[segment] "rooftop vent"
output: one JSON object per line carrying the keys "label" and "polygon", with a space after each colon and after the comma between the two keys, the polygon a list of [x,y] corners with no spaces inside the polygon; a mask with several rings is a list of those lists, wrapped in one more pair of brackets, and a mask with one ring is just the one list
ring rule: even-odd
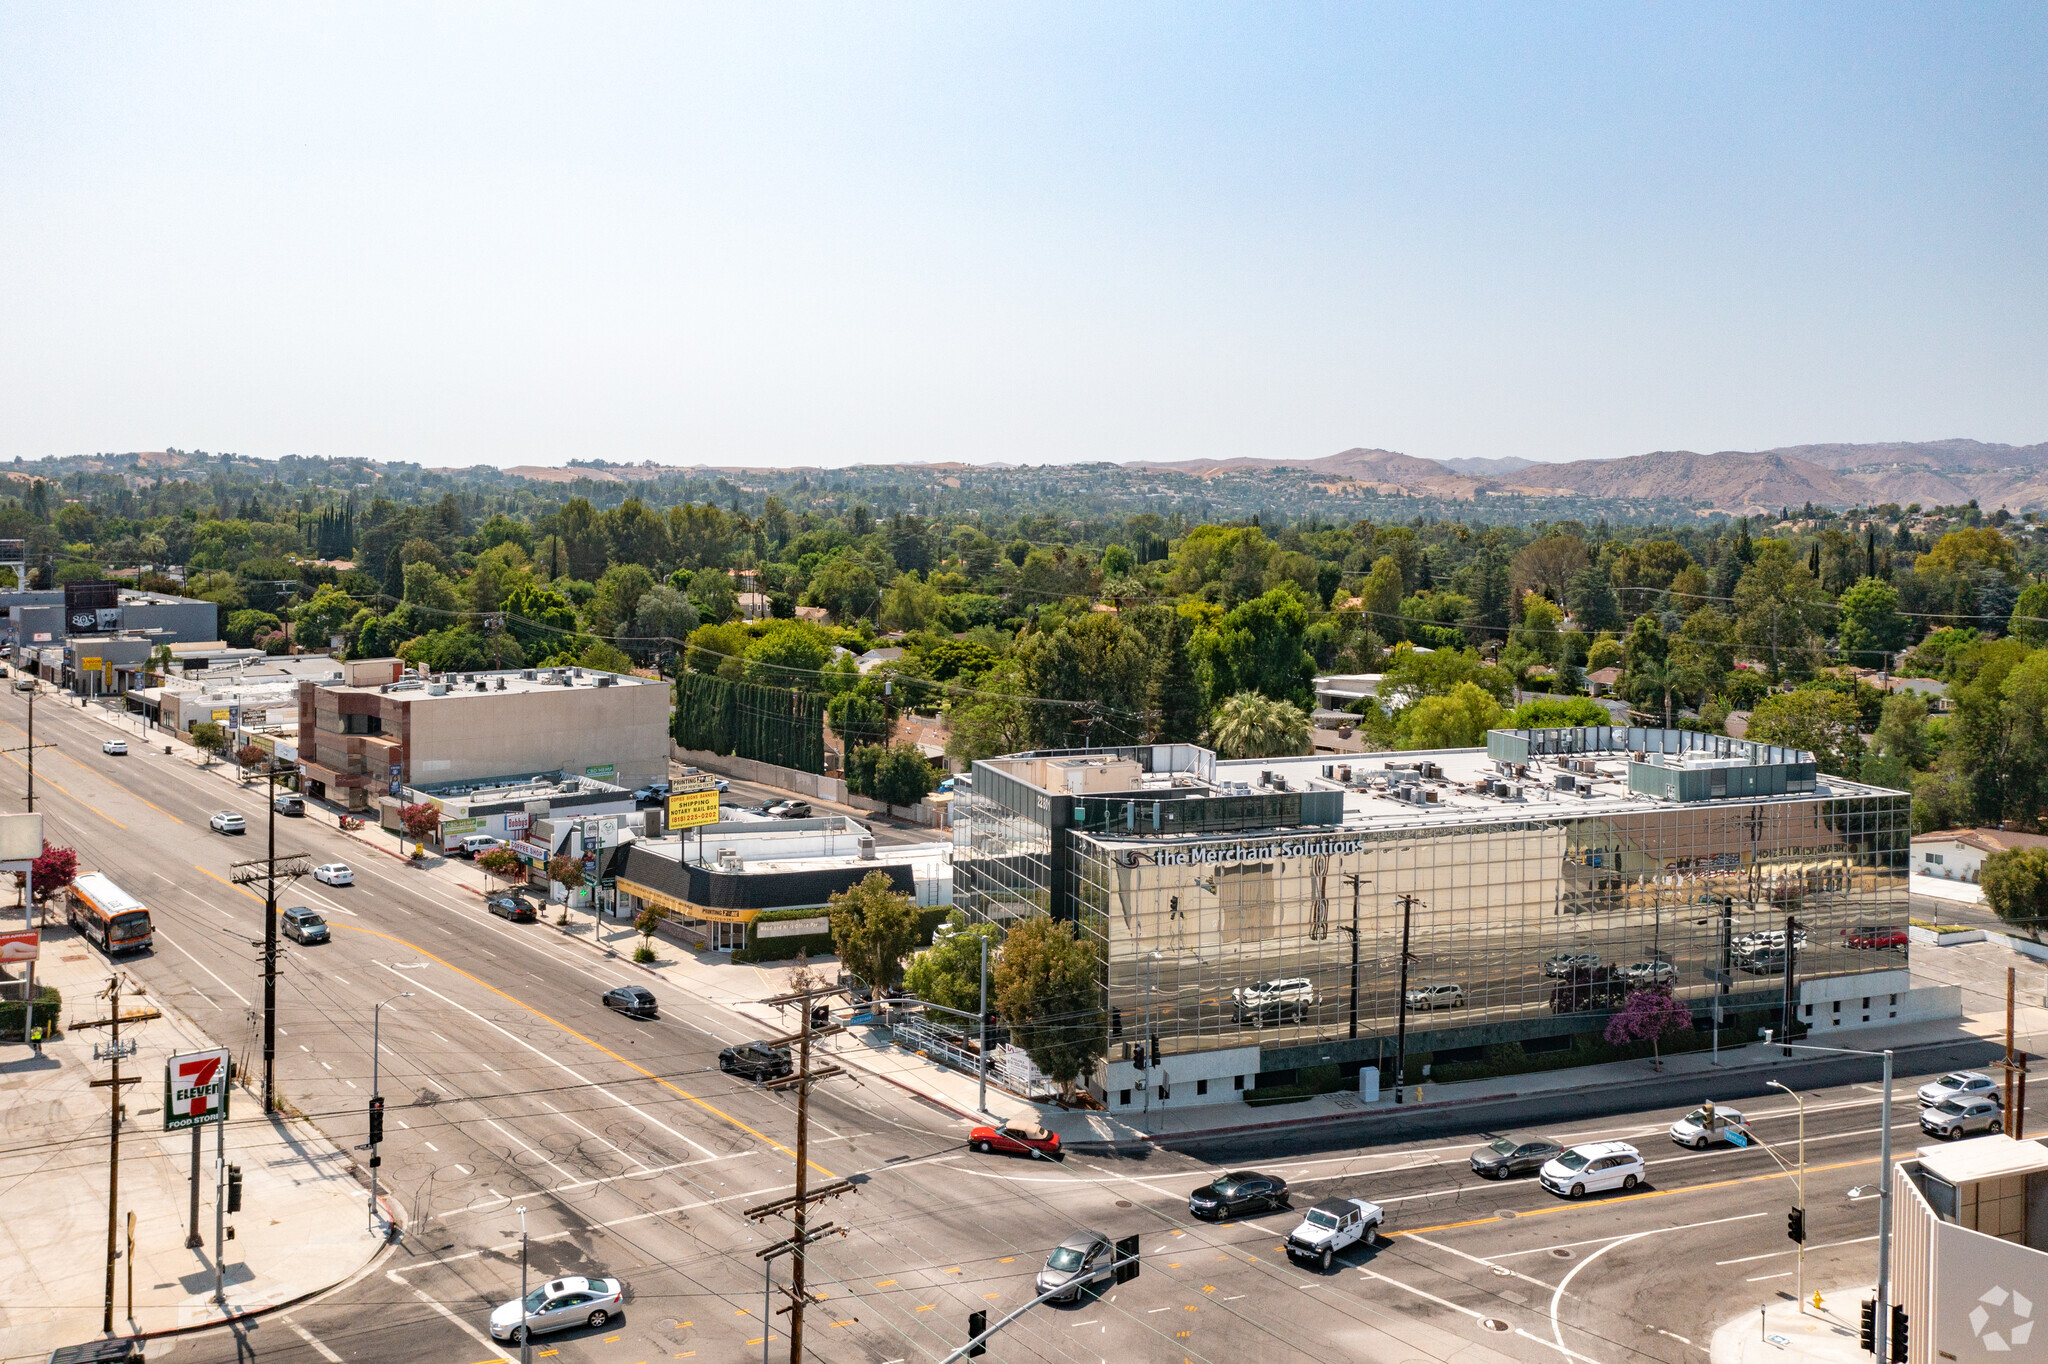
{"label": "rooftop vent", "polygon": [[427,683],[426,694],[431,697],[438,697],[448,695],[448,683],[439,681]]}
{"label": "rooftop vent", "polygon": [[875,840],[871,834],[863,834],[858,837],[856,841],[858,860],[874,861],[877,857]]}
{"label": "rooftop vent", "polygon": [[506,679],[501,676],[495,679],[494,691],[505,691]]}

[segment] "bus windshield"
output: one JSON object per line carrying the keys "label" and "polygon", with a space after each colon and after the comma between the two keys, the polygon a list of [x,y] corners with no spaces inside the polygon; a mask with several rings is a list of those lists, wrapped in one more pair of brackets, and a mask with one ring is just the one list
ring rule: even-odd
{"label": "bus windshield", "polygon": [[109,939],[119,941],[149,936],[152,931],[148,911],[131,911],[114,916],[109,922]]}

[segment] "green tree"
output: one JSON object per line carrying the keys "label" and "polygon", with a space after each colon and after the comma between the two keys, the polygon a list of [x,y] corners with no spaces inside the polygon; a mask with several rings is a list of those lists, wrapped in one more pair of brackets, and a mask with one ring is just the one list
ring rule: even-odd
{"label": "green tree", "polygon": [[700,623],[698,612],[685,593],[661,583],[642,594],[637,604],[632,627],[634,652],[645,658],[661,657],[679,650],[681,644]]}
{"label": "green tree", "polygon": [[1404,645],[1396,646],[1384,670],[1378,696],[1396,710],[1424,697],[1447,695],[1466,683],[1474,684],[1498,703],[1504,703],[1513,695],[1514,679],[1506,670],[1484,662],[1474,650],[1441,649],[1426,653]]}
{"label": "green tree", "polygon": [[1006,660],[976,681],[974,694],[954,698],[947,711],[951,729],[946,751],[950,759],[967,767],[977,760],[1023,750],[1030,745],[1031,728],[1021,667],[1013,661]]}
{"label": "green tree", "polygon": [[309,647],[325,648],[333,636],[342,635],[358,609],[357,601],[334,584],[322,584],[308,601],[291,612],[295,635],[299,642]]}
{"label": "green tree", "polygon": [[507,628],[530,658],[545,657],[554,651],[565,636],[575,633],[578,627],[578,617],[572,600],[557,588],[529,581],[513,589],[501,603],[507,618]]}
{"label": "green tree", "polygon": [[1606,707],[1589,697],[1531,699],[1520,704],[1500,722],[1498,727],[1515,729],[1553,727],[1581,727],[1613,724],[1613,719]]}
{"label": "green tree", "polygon": [[1757,703],[1751,717],[1746,737],[1759,742],[1787,746],[1813,752],[1822,771],[1844,776],[1858,772],[1863,748],[1858,733],[1859,714],[1853,700],[1832,691],[1804,688],[1790,692],[1770,694]]}
{"label": "green tree", "polygon": [[621,674],[630,674],[633,667],[632,659],[610,643],[597,639],[589,643],[577,657],[577,664],[586,669]]}
{"label": "green tree", "polygon": [[1379,633],[1388,638],[1396,638],[1402,627],[1400,606],[1405,593],[1399,562],[1391,556],[1383,556],[1372,564],[1371,571],[1357,592],[1361,600],[1361,610]]}
{"label": "green tree", "polygon": [[1200,733],[1202,720],[1202,693],[1191,648],[1193,626],[1187,618],[1174,611],[1166,627],[1158,659],[1148,687],[1147,702],[1153,723],[1155,741],[1165,743],[1193,742]]}
{"label": "green tree", "polygon": [[1767,539],[1756,546],[1755,560],[1743,574],[1734,592],[1737,634],[1749,655],[1767,668],[1772,683],[1809,676],[1820,661],[1814,641],[1827,622],[1827,606],[1818,581],[1785,541]]}
{"label": "green tree", "polygon": [[477,856],[477,865],[487,876],[510,883],[515,881],[525,884],[525,874],[524,865],[517,854],[510,847],[500,846]]}
{"label": "green tree", "polygon": [[1891,583],[1867,576],[1845,591],[1839,599],[1838,629],[1841,646],[1849,662],[1875,667],[1886,655],[1905,648],[1909,622],[1900,612],[1900,593]]}
{"label": "green tree", "polygon": [[745,648],[744,680],[758,684],[786,689],[799,688],[816,691],[819,687],[819,674],[831,660],[833,647],[828,632],[808,622],[789,620],[772,622]]}
{"label": "green tree", "polygon": [[597,590],[586,613],[591,630],[596,634],[607,635],[627,630],[645,593],[655,586],[655,578],[648,568],[637,562],[615,564],[606,570],[596,584]]}
{"label": "green tree", "polygon": [[1254,691],[1243,691],[1222,700],[1211,714],[1209,742],[1219,755],[1228,758],[1267,758],[1299,755],[1310,751],[1310,718],[1290,702],[1278,701]]}
{"label": "green tree", "polygon": [[853,886],[830,897],[829,908],[834,949],[844,964],[878,993],[900,983],[904,960],[918,943],[919,917],[913,897],[895,890],[888,876],[875,870]]}
{"label": "green tree", "polygon": [[1487,730],[1501,726],[1505,714],[1493,696],[1477,685],[1467,682],[1458,684],[1448,695],[1425,697],[1402,709],[1396,719],[1397,746],[1405,751],[1483,746]]}
{"label": "green tree", "polygon": [[1567,581],[1565,600],[1578,628],[1590,634],[1599,631],[1618,630],[1622,624],[1620,602],[1607,572],[1596,566],[1589,566],[1572,574]]}
{"label": "green tree", "polygon": [[1011,1028],[1013,1040],[1025,1050],[1039,1070],[1061,1087],[1062,1096],[1070,1099],[1076,1086],[1107,1053],[1108,1039],[1101,984],[1102,964],[1092,941],[1079,939],[1072,923],[1035,916],[1017,923],[1008,933],[992,982],[999,1010]]}
{"label": "green tree", "polygon": [[805,594],[809,604],[825,607],[835,622],[845,624],[865,616],[875,609],[880,599],[880,587],[875,574],[864,562],[849,553],[826,561],[812,578]]}
{"label": "green tree", "polygon": [[732,620],[738,613],[737,594],[727,573],[723,569],[703,568],[687,577],[687,591],[702,620],[708,623],[721,623]]}
{"label": "green tree", "polygon": [[2029,585],[2020,592],[2008,622],[2009,633],[2014,637],[2036,647],[2048,645],[2048,582],[2036,582]]}
{"label": "green tree", "polygon": [[1984,860],[1979,880],[1986,901],[2001,918],[2011,922],[2025,922],[2036,935],[2048,917],[2048,848],[2017,848],[1996,853]]}
{"label": "green tree", "polygon": [[877,757],[871,783],[872,798],[881,800],[887,807],[912,806],[923,800],[937,783],[931,765],[916,744],[905,742],[889,744]]}
{"label": "green tree", "polygon": [[1562,614],[1555,605],[1541,595],[1531,592],[1523,598],[1522,619],[1511,634],[1511,642],[1531,657],[1555,664],[1561,656],[1561,632]]}
{"label": "green tree", "polygon": [[1238,692],[1255,691],[1277,701],[1291,701],[1302,707],[1311,703],[1315,664],[1302,645],[1308,623],[1307,607],[1299,591],[1291,583],[1246,602],[1226,614],[1215,629],[1199,635],[1194,646],[1208,679],[1208,692],[1214,702]]}
{"label": "green tree", "polygon": [[[915,958],[904,975],[905,986],[916,999],[973,1014],[979,1009],[981,1000],[981,943],[988,941],[991,977],[999,960],[1000,931],[992,924],[967,925],[958,910],[947,921],[955,931]],[[996,996],[992,979],[989,998],[993,1007]]]}
{"label": "green tree", "polygon": [[229,741],[227,730],[223,725],[210,721],[194,723],[190,730],[192,742],[209,760],[225,751]]}

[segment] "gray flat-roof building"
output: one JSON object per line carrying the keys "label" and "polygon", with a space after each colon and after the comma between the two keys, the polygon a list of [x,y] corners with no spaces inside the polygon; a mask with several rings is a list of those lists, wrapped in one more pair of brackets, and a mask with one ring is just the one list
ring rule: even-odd
{"label": "gray flat-roof building", "polygon": [[[1170,1079],[1173,1103],[1218,1101],[1316,1065],[1377,1065],[1391,1082],[1395,1035],[1406,1012],[1410,1083],[1423,1065],[1489,1060],[1489,1047],[1547,1052],[1601,1027],[1634,987],[1666,983],[1708,1025],[1715,1005],[1778,1026],[1786,989],[1786,916],[1797,915],[1792,957],[1794,1021],[1825,1031],[1919,1017],[1949,1001],[1912,997],[1904,969],[1910,796],[1818,773],[1812,754],[1679,730],[1603,727],[1492,732],[1484,749],[1232,762],[1187,745],[1018,754],[975,763],[971,790],[955,810],[955,905],[993,922],[1042,913],[1073,921],[1100,948],[1109,1060],[1092,1081],[1112,1112],[1157,1105]],[[1399,987],[1404,929],[1411,954],[1407,1007]],[[1140,1045],[1160,1062],[1144,1070],[1129,1055]]]}

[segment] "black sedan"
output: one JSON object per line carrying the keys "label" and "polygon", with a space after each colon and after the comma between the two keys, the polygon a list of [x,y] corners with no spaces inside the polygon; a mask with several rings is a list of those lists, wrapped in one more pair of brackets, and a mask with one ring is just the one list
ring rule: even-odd
{"label": "black sedan", "polygon": [[774,1079],[792,1073],[793,1065],[788,1052],[765,1041],[751,1041],[728,1047],[720,1052],[719,1064],[722,1071],[758,1081]]}
{"label": "black sedan", "polygon": [[1499,1136],[1472,1152],[1470,1159],[1473,1170],[1483,1177],[1502,1179],[1539,1172],[1544,1164],[1563,1153],[1564,1149],[1557,1143],[1542,1138]]}
{"label": "black sedan", "polygon": [[601,1001],[605,1007],[636,1018],[654,1018],[658,1016],[656,1001],[651,991],[641,986],[630,985],[612,988],[603,995]]}
{"label": "black sedan", "polygon": [[1229,1173],[1193,1191],[1189,1198],[1189,1213],[1198,1218],[1214,1219],[1241,1214],[1287,1209],[1291,1204],[1286,1182],[1281,1177],[1246,1171]]}
{"label": "black sedan", "polygon": [[537,922],[536,907],[529,901],[516,895],[502,894],[491,897],[487,903],[489,912],[513,922]]}

